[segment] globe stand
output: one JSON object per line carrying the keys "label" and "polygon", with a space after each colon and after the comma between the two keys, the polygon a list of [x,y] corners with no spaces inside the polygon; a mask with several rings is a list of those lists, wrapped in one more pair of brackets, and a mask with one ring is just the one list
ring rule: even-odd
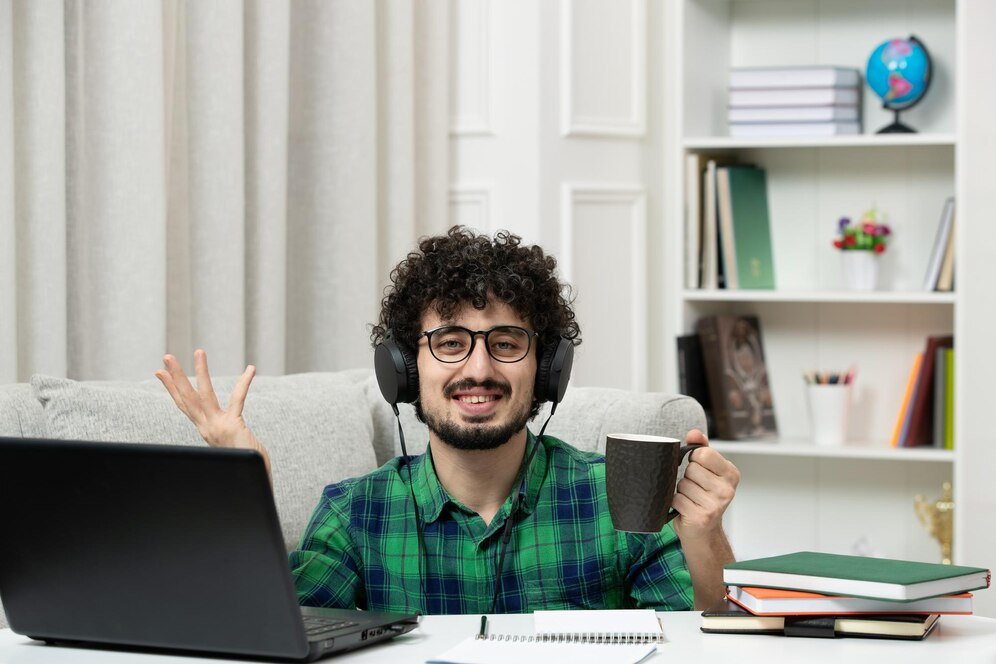
{"label": "globe stand", "polygon": [[916,130],[900,122],[899,118],[900,110],[888,109],[886,110],[893,110],[894,116],[894,121],[890,124],[880,129],[875,133],[879,134],[900,133],[917,133]]}

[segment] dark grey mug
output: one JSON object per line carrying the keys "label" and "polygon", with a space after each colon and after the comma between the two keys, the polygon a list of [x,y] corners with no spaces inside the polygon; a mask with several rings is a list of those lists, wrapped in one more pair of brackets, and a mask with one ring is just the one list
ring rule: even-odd
{"label": "dark grey mug", "polygon": [[678,479],[678,471],[686,454],[703,445],[699,444],[682,445],[680,440],[658,436],[620,433],[607,435],[606,444],[606,479],[608,503],[611,519],[616,530],[639,533],[657,533],[679,513],[671,507]]}

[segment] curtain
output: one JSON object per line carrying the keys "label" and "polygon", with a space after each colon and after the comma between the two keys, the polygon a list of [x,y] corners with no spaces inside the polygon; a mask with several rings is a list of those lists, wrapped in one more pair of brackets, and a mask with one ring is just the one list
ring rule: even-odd
{"label": "curtain", "polygon": [[167,351],[190,367],[194,347],[207,349],[213,374],[237,374],[250,362],[269,375],[372,365],[368,337],[391,267],[424,235],[447,227],[449,6],[446,0],[325,1],[321,0],[0,0],[0,383],[23,381],[36,372],[82,379],[137,379],[150,377]]}

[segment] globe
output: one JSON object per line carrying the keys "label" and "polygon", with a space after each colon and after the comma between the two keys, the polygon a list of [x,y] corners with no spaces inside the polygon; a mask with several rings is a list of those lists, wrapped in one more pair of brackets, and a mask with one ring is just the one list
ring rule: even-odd
{"label": "globe", "polygon": [[881,129],[878,133],[912,132],[916,131],[899,121],[899,112],[908,109],[920,101],[926,93],[929,86],[932,68],[929,54],[923,43],[912,34],[908,39],[897,38],[888,40],[878,45],[869,57],[866,68],[866,80],[870,88],[881,98],[883,107],[895,113],[893,123]]}

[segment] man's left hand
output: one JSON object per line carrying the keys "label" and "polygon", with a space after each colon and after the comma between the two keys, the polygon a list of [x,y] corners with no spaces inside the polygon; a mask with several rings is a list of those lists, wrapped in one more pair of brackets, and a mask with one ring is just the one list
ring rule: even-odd
{"label": "man's left hand", "polygon": [[740,473],[736,466],[708,445],[708,438],[699,429],[691,429],[686,436],[685,444],[702,444],[701,449],[693,449],[683,478],[677,483],[677,491],[672,506],[680,513],[673,522],[676,533],[682,541],[714,536],[718,532],[722,533],[722,515],[734,497],[740,480]]}

